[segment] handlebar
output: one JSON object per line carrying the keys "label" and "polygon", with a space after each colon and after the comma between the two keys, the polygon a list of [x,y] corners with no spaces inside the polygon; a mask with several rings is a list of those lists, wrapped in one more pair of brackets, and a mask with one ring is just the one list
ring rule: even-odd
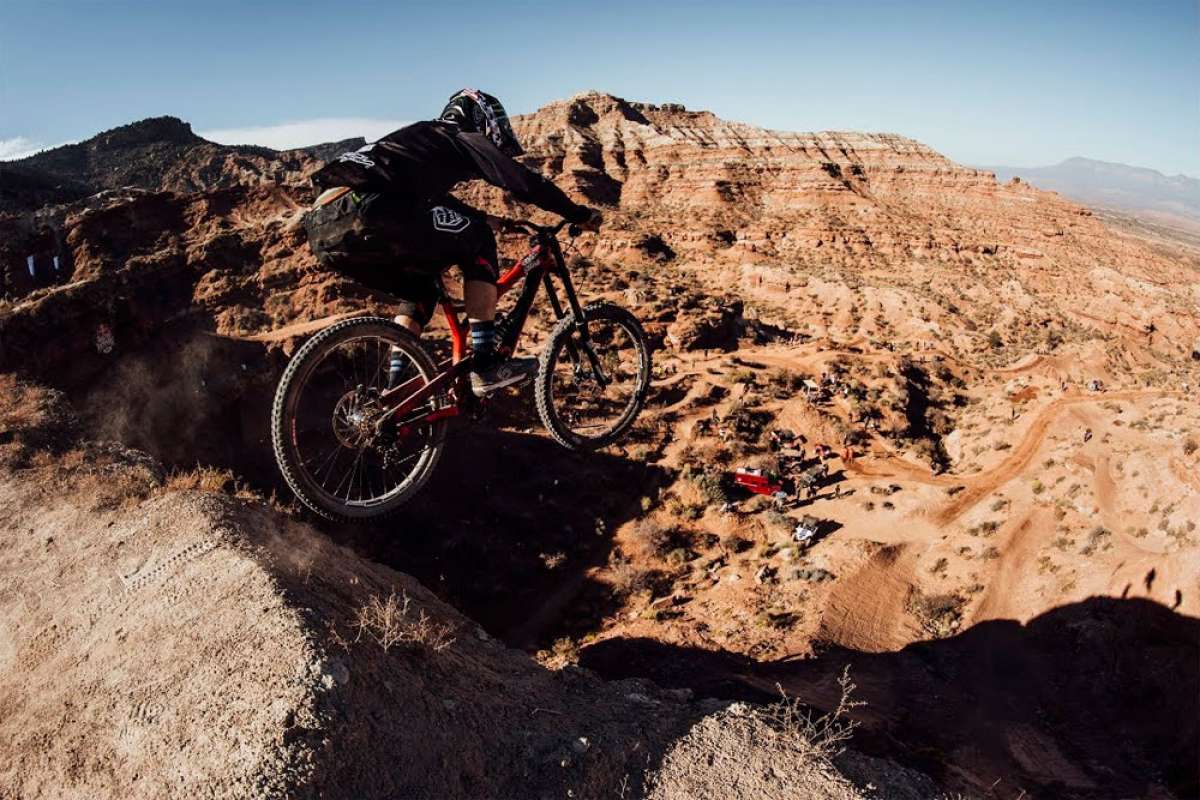
{"label": "handlebar", "polygon": [[540,226],[528,220],[511,219],[496,217],[502,230],[510,232],[525,233],[532,235],[556,237],[564,227],[568,227],[568,236],[575,237],[579,235],[584,231],[578,224],[570,223],[565,219],[552,226]]}

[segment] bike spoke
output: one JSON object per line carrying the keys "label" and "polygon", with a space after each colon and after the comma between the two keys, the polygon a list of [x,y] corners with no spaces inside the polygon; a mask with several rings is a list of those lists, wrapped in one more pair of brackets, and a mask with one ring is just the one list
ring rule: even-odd
{"label": "bike spoke", "polygon": [[[391,382],[398,385],[422,374],[420,366],[403,348],[393,349],[396,341],[378,336],[365,336],[333,345],[307,373],[294,414],[292,441],[300,468],[325,496],[343,506],[375,505],[403,487],[430,448],[429,428],[416,421],[408,435],[392,440],[390,432],[401,428],[396,420],[377,430],[375,421],[386,409],[380,398]],[[392,354],[399,354],[395,381],[390,381]]]}
{"label": "bike spoke", "polygon": [[637,381],[641,355],[635,335],[619,322],[603,319],[589,321],[589,341],[585,342],[573,335],[564,339],[552,362],[551,393],[559,418],[568,429],[584,439],[602,438],[619,425],[637,401],[638,391]]}

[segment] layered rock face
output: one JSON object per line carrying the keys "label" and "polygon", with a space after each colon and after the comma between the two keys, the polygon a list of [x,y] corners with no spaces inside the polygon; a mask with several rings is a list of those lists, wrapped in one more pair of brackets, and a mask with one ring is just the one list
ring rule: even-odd
{"label": "layered rock face", "polygon": [[[1011,310],[1020,305],[1024,320],[1057,320],[1108,335],[1149,337],[1149,346],[1173,358],[1185,356],[1197,333],[1194,255],[1169,254],[1109,228],[1084,207],[1017,181],[999,185],[991,172],[959,166],[923,144],[898,135],[845,132],[787,133],[724,121],[709,113],[626,101],[610,95],[587,92],[515,120],[531,164],[586,201],[615,209],[593,256],[636,259],[652,236],[682,261],[715,275],[717,283],[778,303],[815,274],[860,280],[943,295],[928,335],[943,339],[950,328],[1022,325]],[[472,188],[470,198],[500,212],[508,206],[494,190]],[[882,332],[864,327],[851,333],[877,336]]]}
{"label": "layered rock face", "polygon": [[[600,94],[585,94],[544,108],[515,122],[533,164],[593,201],[651,215],[684,245],[703,252],[719,241],[743,252],[805,260],[880,260],[900,256],[925,256],[968,263],[973,255],[992,256],[1004,250],[1014,257],[1044,255],[1043,240],[1067,234],[1064,228],[1096,229],[1081,220],[1091,215],[1075,205],[1020,184],[998,186],[992,173],[959,166],[921,143],[895,134],[843,132],[797,133],[773,131],[719,119],[708,112],[689,112],[676,105],[654,106]],[[1038,205],[1037,213],[1015,212],[1013,206]]]}
{"label": "layered rock face", "polygon": [[[581,200],[605,207],[607,220],[601,235],[585,243],[588,257],[624,268],[684,276],[712,293],[737,293],[760,312],[803,320],[831,314],[840,335],[948,346],[961,355],[985,347],[989,332],[1028,343],[1067,335],[1113,337],[1138,351],[1126,357],[1155,370],[1188,358],[1200,334],[1195,277],[1200,258],[1170,253],[1108,227],[1080,206],[1020,183],[997,184],[990,172],[960,167],[919,142],[891,134],[777,132],[722,120],[709,113],[628,101],[589,92],[514,119],[533,165]],[[177,119],[161,118],[137,123],[15,163],[36,201],[104,189],[101,196],[18,214],[0,215],[0,250],[6,294],[15,299],[39,289],[53,250],[62,282],[112,272],[139,275],[143,264],[188,264],[189,288],[178,297],[213,315],[222,332],[252,333],[346,309],[333,301],[346,283],[318,271],[295,224],[312,195],[305,178],[327,156],[356,141],[285,153],[207,143]],[[496,213],[526,213],[491,187],[473,184],[460,188],[464,198]],[[42,265],[37,277],[27,268],[31,256]]]}

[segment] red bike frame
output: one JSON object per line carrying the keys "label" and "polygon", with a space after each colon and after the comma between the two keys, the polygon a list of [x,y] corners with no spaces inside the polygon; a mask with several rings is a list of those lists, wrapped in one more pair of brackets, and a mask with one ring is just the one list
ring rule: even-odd
{"label": "red bike frame", "polygon": [[[402,435],[415,426],[459,415],[467,398],[474,398],[465,382],[471,363],[467,349],[468,322],[464,314],[460,317],[457,306],[443,291],[440,304],[449,328],[452,340],[452,357],[439,365],[439,373],[426,384],[422,376],[417,376],[380,394],[381,403],[390,410],[376,423],[382,425],[393,419],[402,420],[396,430]],[[551,275],[558,276],[586,348],[588,339],[586,323],[556,235],[566,223],[546,228],[521,221],[510,221],[505,224],[511,228],[531,233],[531,250],[497,280],[497,295],[503,296],[522,282],[522,291],[506,322],[504,335],[497,349],[506,354],[514,351],[537,293],[544,286],[557,319],[561,319],[566,313],[551,281]],[[455,387],[456,404],[409,416],[431,396],[445,389],[449,384]],[[570,235],[578,235],[578,229],[571,225]],[[594,353],[587,354],[597,370]]]}

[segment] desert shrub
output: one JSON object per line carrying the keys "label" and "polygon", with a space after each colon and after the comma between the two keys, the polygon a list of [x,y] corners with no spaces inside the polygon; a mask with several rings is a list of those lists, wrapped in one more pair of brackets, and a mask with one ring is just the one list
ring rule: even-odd
{"label": "desert shrub", "polygon": [[1107,540],[1112,536],[1111,531],[1102,526],[1095,526],[1089,533],[1087,544],[1079,551],[1084,555],[1092,555],[1099,549],[1107,549],[1108,545]]}
{"label": "desert shrub", "polygon": [[675,542],[674,530],[651,519],[643,519],[636,522],[633,529],[634,537],[655,554],[661,557],[677,546]]}
{"label": "desert shrub", "polygon": [[853,699],[853,694],[857,687],[851,679],[848,665],[838,680],[841,693],[837,706],[826,714],[817,714],[801,703],[797,698],[789,697],[778,684],[781,700],[757,712],[773,733],[796,750],[810,756],[814,756],[827,763],[844,751],[846,742],[850,740],[858,723],[850,719],[850,712],[866,703]]}
{"label": "desert shrub", "polygon": [[771,388],[777,396],[785,397],[804,388],[804,376],[783,368],[770,371],[766,377],[767,386]]}
{"label": "desert shrub", "polygon": [[768,531],[781,532],[790,534],[796,524],[791,518],[775,509],[770,509],[765,512],[764,518],[765,526]]}
{"label": "desert shrub", "polygon": [[1183,450],[1186,455],[1193,455],[1200,446],[1194,438],[1188,437],[1183,444]]}
{"label": "desert shrub", "polygon": [[653,571],[641,569],[626,561],[619,561],[612,566],[610,573],[611,584],[615,593],[621,596],[627,596],[652,589],[655,582],[655,575]]}
{"label": "desert shrub", "polygon": [[733,553],[742,553],[749,549],[753,546],[753,542],[731,533],[721,540],[722,546],[727,550]]}
{"label": "desert shrub", "polygon": [[551,650],[552,656],[558,663],[577,664],[579,656],[579,646],[577,642],[569,637],[562,637],[554,641]]}
{"label": "desert shrub", "polygon": [[745,404],[739,403],[731,409],[725,420],[732,425],[742,441],[756,441],[773,417],[766,411],[749,409]]}
{"label": "desert shrub", "polygon": [[915,587],[910,587],[905,603],[906,609],[916,618],[923,631],[935,638],[945,638],[955,633],[960,625],[966,600],[957,594],[951,593],[927,595]]}
{"label": "desert shrub", "polygon": [[231,470],[199,465],[192,469],[184,471],[175,471],[169,474],[165,482],[164,488],[171,490],[194,490],[213,493],[234,493],[240,489],[238,480]]}
{"label": "desert shrub", "polygon": [[385,599],[375,594],[358,610],[355,622],[358,632],[355,638],[356,643],[365,636],[374,640],[386,651],[397,645],[420,645],[436,652],[444,650],[454,642],[452,626],[432,620],[423,609],[413,613],[411,598],[403,590],[399,596],[392,590]]}
{"label": "desert shrub", "polygon": [[693,472],[689,478],[705,499],[711,504],[722,504],[730,500],[729,488],[725,477],[721,472],[714,470],[704,470],[697,472]]}

